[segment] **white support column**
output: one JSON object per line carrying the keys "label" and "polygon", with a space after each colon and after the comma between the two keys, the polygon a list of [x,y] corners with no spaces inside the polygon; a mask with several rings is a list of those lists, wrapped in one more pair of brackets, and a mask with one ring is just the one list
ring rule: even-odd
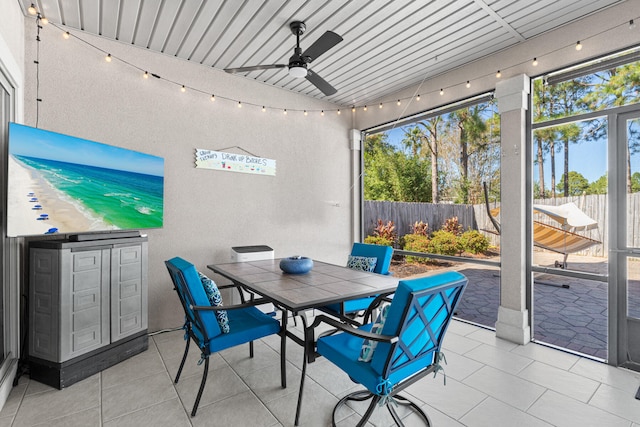
{"label": "white support column", "polygon": [[524,74],[497,83],[495,93],[501,118],[501,210],[500,214],[501,222],[500,250],[501,254],[501,282],[500,303],[496,328],[496,336],[520,344],[528,343],[531,337],[528,312],[526,304],[526,264],[527,260],[526,229],[526,146],[526,117],[528,106],[528,96],[530,92],[530,78]]}
{"label": "white support column", "polygon": [[352,223],[352,242],[360,242],[361,218],[361,175],[361,152],[362,142],[361,131],[356,129],[351,129],[349,133],[350,141],[352,171],[351,186]]}

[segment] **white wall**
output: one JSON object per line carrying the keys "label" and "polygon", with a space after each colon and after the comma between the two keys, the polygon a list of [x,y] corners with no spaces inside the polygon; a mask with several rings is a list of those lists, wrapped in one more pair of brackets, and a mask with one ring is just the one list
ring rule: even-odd
{"label": "white wall", "polygon": [[[639,0],[628,0],[622,3],[551,32],[547,33],[491,56],[465,65],[441,75],[427,78],[421,85],[414,86],[389,96],[381,102],[386,103],[382,109],[369,107],[367,113],[358,108],[356,115],[356,128],[366,129],[480,94],[494,90],[497,82],[521,74],[534,77],[613,52],[636,45],[640,42],[640,29],[639,25],[640,4]],[[415,94],[421,94],[421,101],[407,99],[399,107],[394,104],[397,99],[411,98]],[[636,19],[636,29],[629,30],[629,19]],[[578,40],[583,46],[582,51],[576,51],[574,46]],[[535,68],[532,64],[534,56],[538,59],[539,64]],[[499,69],[502,76],[499,80],[494,76]],[[445,88],[444,95],[439,95],[440,88]],[[466,88],[467,80],[471,82],[471,88]]]}
{"label": "white wall", "polygon": [[[228,261],[231,246],[265,244],[274,248],[277,258],[297,254],[331,262],[344,263],[351,245],[350,152],[349,143],[350,115],[313,114],[306,117],[300,112],[266,111],[246,105],[240,109],[232,102],[222,100],[222,96],[263,105],[294,109],[324,109],[333,105],[185,61],[84,34],[80,37],[120,58],[168,79],[215,94],[219,99],[212,103],[208,95],[191,92],[181,93],[179,87],[155,78],[143,79],[140,72],[116,60],[107,64],[102,53],[73,38],[65,40],[59,30],[50,25],[41,32],[40,57],[40,128],[140,151],[165,158],[165,195],[164,228],[149,231],[149,330],[180,326],[184,319],[163,262],[174,256],[183,256],[205,272],[207,263]],[[277,160],[277,175],[273,177],[197,169],[194,164],[194,148],[217,150],[237,145],[253,154]],[[26,22],[26,68],[25,125],[35,125],[35,33],[31,22]],[[240,152],[234,148],[223,151]],[[329,202],[339,202],[338,208]]]}

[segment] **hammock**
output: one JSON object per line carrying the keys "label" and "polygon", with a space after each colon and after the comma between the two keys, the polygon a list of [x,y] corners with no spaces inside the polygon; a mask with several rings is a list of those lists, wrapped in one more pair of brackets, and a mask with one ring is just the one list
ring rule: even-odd
{"label": "hammock", "polygon": [[[568,255],[587,249],[602,242],[576,233],[576,231],[598,230],[598,222],[588,216],[573,203],[570,202],[559,206],[545,205],[533,205],[534,213],[544,214],[559,223],[561,227],[556,227],[537,220],[533,221],[533,242],[535,246],[558,253],[564,254],[563,262],[555,261],[555,267],[566,268]],[[496,218],[500,211],[500,207],[489,209],[485,187],[485,201],[488,215],[497,232],[500,233],[500,225]]]}

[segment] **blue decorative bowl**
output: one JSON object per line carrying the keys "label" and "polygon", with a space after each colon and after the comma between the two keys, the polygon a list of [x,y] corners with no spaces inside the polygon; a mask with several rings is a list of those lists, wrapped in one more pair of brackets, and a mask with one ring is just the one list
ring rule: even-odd
{"label": "blue decorative bowl", "polygon": [[289,274],[304,274],[309,272],[313,267],[313,260],[309,258],[305,257],[297,256],[294,256],[281,259],[279,266],[282,271]]}

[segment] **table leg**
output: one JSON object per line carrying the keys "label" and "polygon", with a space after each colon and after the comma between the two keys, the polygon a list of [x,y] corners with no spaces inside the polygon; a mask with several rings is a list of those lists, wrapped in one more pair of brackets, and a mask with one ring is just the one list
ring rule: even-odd
{"label": "table leg", "polygon": [[286,388],[287,384],[286,383],[286,346],[287,330],[288,316],[289,312],[286,310],[282,310],[282,317],[281,324],[282,328],[281,343],[281,379],[282,385],[281,383],[282,388]]}

